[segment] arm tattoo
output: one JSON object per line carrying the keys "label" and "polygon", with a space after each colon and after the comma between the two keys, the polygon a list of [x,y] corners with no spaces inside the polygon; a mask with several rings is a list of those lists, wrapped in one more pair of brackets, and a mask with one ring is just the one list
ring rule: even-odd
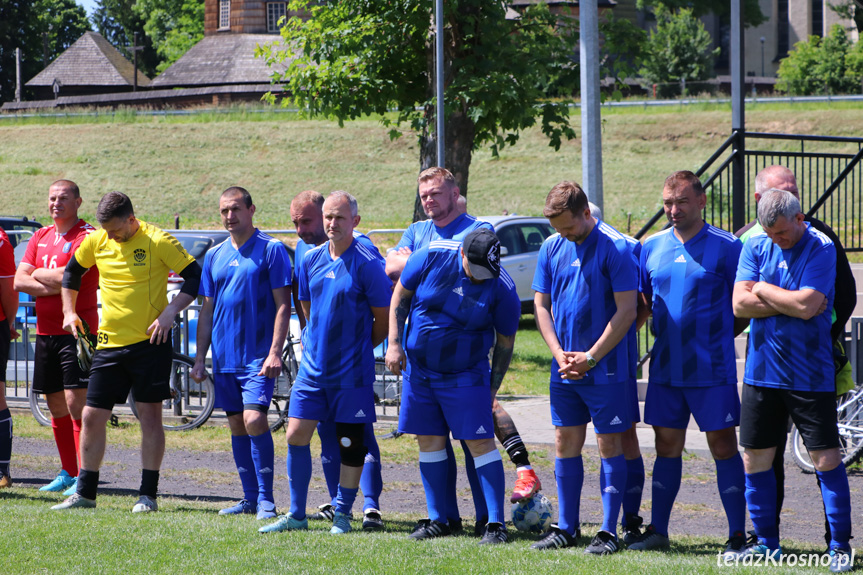
{"label": "arm tattoo", "polygon": [[395,310],[395,317],[398,330],[398,334],[395,343],[401,344],[406,320],[409,314],[411,301],[411,297],[402,295]]}
{"label": "arm tattoo", "polygon": [[491,374],[491,390],[496,392],[500,387],[504,377],[509,367],[513,353],[513,348],[512,344],[504,345],[499,338],[495,343],[492,359]]}

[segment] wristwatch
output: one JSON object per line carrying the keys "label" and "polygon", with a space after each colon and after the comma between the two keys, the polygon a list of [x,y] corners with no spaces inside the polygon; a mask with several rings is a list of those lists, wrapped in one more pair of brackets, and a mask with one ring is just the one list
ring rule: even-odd
{"label": "wristwatch", "polygon": [[596,360],[589,352],[585,352],[588,368],[593,368],[597,365],[597,361]]}

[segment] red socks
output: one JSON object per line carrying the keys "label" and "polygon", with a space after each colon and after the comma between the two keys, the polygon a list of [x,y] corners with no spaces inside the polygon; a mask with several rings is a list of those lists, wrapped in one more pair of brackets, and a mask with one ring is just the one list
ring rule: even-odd
{"label": "red socks", "polygon": [[71,414],[58,419],[52,418],[52,427],[60,458],[62,467],[70,476],[76,477],[78,473],[77,448],[77,434],[74,433],[74,427]]}

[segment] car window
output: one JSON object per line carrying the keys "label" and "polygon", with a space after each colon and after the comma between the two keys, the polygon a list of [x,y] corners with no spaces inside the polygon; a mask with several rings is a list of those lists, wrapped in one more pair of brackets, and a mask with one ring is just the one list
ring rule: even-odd
{"label": "car window", "polygon": [[516,255],[524,252],[525,250],[522,236],[519,231],[518,226],[514,225],[510,225],[502,228],[496,232],[503,248],[506,248],[508,256]]}
{"label": "car window", "polygon": [[550,224],[523,224],[519,226],[520,232],[524,238],[527,252],[538,252],[544,240],[552,234],[552,229]]}
{"label": "car window", "polygon": [[507,226],[502,228],[497,232],[502,246],[507,248],[507,255],[515,255],[525,253],[538,252],[544,240],[552,234],[553,230],[549,224],[537,223],[521,223]]}
{"label": "car window", "polygon": [[214,240],[211,238],[203,236],[185,236],[177,238],[186,251],[197,260],[201,259],[213,244]]}

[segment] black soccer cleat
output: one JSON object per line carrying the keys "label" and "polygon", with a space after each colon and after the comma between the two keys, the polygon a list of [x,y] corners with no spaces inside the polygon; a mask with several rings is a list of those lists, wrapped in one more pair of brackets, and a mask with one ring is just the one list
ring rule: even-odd
{"label": "black soccer cleat", "polygon": [[503,544],[508,542],[508,534],[506,528],[502,523],[495,522],[486,524],[485,532],[479,543],[481,545],[486,545]]}
{"label": "black soccer cleat", "polygon": [[576,546],[578,537],[580,537],[580,530],[577,529],[575,536],[570,535],[569,533],[560,529],[557,524],[553,524],[543,537],[538,541],[530,546],[531,549],[540,550],[546,550],[571,547]]}
{"label": "black soccer cleat", "polygon": [[612,534],[605,531],[599,531],[585,550],[585,554],[602,555],[609,555],[615,553],[620,550],[620,547],[617,538]]}
{"label": "black soccer cleat", "polygon": [[452,533],[449,526],[446,524],[428,519],[420,520],[415,529],[408,537],[417,541],[422,540],[450,536]]}

